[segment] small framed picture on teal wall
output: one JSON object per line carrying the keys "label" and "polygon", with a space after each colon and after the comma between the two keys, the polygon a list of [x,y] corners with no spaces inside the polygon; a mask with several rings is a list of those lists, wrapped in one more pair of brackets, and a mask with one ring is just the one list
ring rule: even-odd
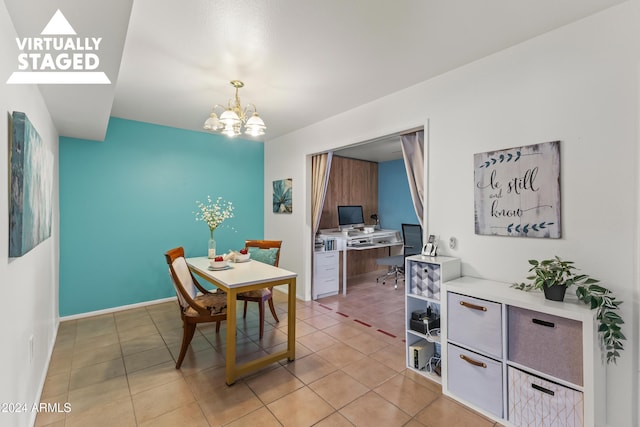
{"label": "small framed picture on teal wall", "polygon": [[291,178],[278,180],[273,181],[273,213],[292,213],[292,177]]}

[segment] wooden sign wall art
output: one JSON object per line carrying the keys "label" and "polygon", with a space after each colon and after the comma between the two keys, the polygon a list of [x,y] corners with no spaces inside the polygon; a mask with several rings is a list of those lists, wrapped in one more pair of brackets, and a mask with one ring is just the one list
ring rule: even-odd
{"label": "wooden sign wall art", "polygon": [[482,235],[557,238],[561,237],[560,180],[560,141],[549,142],[478,154],[474,154],[475,206],[475,233]]}

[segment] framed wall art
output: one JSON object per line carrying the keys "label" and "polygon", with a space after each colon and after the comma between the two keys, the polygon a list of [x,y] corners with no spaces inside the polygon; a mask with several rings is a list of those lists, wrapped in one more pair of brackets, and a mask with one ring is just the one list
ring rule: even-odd
{"label": "framed wall art", "polygon": [[273,181],[273,213],[292,213],[292,177],[287,179],[277,180]]}
{"label": "framed wall art", "polygon": [[560,141],[549,142],[477,154],[474,155],[474,167],[475,233],[481,235],[556,238],[561,238],[560,159]]}
{"label": "framed wall art", "polygon": [[9,119],[10,136],[9,145],[10,193],[9,208],[9,257],[20,257],[51,236],[52,205],[53,156],[24,112],[13,112]]}

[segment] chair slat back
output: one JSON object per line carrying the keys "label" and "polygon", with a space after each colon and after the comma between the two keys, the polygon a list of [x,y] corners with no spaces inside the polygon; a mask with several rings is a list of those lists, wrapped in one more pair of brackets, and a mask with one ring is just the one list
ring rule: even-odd
{"label": "chair slat back", "polygon": [[[178,285],[182,287],[193,300],[197,294],[197,290],[194,283],[189,269],[185,259],[182,257],[175,259],[172,265],[173,269],[177,278],[179,282]],[[188,304],[182,305],[186,307]]]}
{"label": "chair slat back", "polygon": [[279,263],[280,251],[282,243],[282,240],[246,240],[245,247],[253,247],[261,249],[269,249],[276,248],[278,249],[275,260],[274,266],[278,267]]}
{"label": "chair slat back", "polygon": [[197,294],[197,290],[193,280],[193,278],[184,257],[184,251],[182,247],[171,249],[165,254],[166,260],[169,266],[169,272],[181,307],[185,308],[190,306],[187,298],[194,299]]}

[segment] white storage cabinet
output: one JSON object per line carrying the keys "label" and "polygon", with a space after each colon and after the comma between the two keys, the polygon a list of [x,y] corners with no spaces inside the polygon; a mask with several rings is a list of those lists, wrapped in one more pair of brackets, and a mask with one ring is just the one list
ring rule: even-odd
{"label": "white storage cabinet", "polygon": [[443,347],[443,393],[507,426],[552,427],[589,427],[605,425],[605,368],[602,362],[593,312],[573,295],[567,294],[564,302],[547,301],[541,292],[525,292],[512,288],[510,284],[466,277],[444,283],[443,299],[447,309],[441,320]]}
{"label": "white storage cabinet", "polygon": [[429,310],[432,314],[432,320],[441,316],[441,286],[447,281],[460,277],[460,259],[451,257],[431,257],[420,255],[406,257],[405,264],[405,304],[406,326],[406,349],[407,367],[439,383],[441,382],[442,363],[441,359],[440,328],[438,324],[430,323],[428,319],[423,330],[417,330],[416,326],[423,327],[423,325],[416,325],[411,322],[413,312],[425,311]]}
{"label": "white storage cabinet", "polygon": [[313,298],[314,300],[320,298],[338,294],[339,290],[339,251],[335,250],[329,251],[314,251]]}

